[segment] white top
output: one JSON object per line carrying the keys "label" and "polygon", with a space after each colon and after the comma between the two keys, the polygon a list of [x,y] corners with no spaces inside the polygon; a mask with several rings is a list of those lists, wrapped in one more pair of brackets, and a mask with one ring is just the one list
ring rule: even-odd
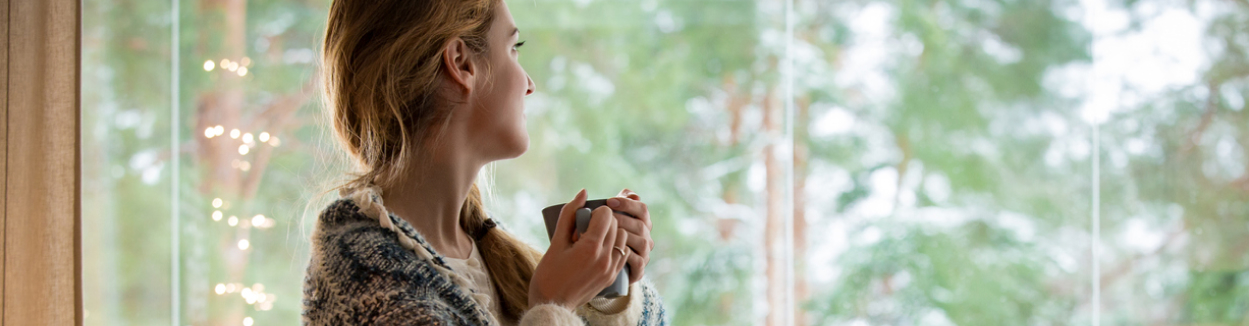
{"label": "white top", "polygon": [[[469,287],[478,303],[486,307],[490,313],[497,317],[502,315],[501,307],[498,302],[499,300],[497,292],[492,283],[487,267],[482,259],[475,241],[471,241],[472,245],[470,256],[466,259],[458,259],[444,256],[445,261],[453,271],[469,280]],[[502,320],[497,320],[502,324],[508,324]]]}

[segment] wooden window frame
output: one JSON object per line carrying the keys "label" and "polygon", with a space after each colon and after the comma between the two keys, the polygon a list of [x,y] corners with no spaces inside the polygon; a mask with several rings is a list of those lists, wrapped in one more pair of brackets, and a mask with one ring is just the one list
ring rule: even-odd
{"label": "wooden window frame", "polygon": [[80,130],[81,0],[0,0],[0,41],[5,47],[0,56],[0,126],[0,170],[5,184],[0,202],[0,276],[0,325],[81,325],[83,321],[81,274],[81,214],[80,193],[81,177]]}

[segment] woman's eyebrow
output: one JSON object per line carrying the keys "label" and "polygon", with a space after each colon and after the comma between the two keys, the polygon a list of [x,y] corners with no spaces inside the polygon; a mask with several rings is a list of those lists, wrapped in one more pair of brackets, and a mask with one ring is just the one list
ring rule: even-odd
{"label": "woman's eyebrow", "polygon": [[508,35],[511,36],[515,36],[519,34],[519,29],[514,27],[512,32]]}

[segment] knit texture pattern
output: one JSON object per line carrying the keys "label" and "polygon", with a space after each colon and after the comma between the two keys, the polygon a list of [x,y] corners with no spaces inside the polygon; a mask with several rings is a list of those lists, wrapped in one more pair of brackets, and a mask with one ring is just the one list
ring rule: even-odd
{"label": "knit texture pattern", "polygon": [[[312,239],[312,256],[305,276],[302,323],[309,326],[332,325],[499,325],[494,317],[476,301],[468,288],[457,284],[445,261],[409,223],[382,210],[387,215],[383,222],[367,213],[377,210],[367,203],[363,210],[354,202],[367,200],[360,195],[334,201],[320,213]],[[667,321],[661,300],[648,281],[633,285],[631,307],[613,318],[599,314],[587,305],[577,310],[579,324],[598,325],[666,325]],[[521,321],[537,321],[572,320],[555,314],[572,316],[565,308],[562,313],[548,308],[528,311]],[[407,237],[400,237],[396,232],[402,232]],[[637,317],[625,317],[626,312]],[[553,325],[568,325],[567,321]],[[402,239],[415,242],[401,243]]]}

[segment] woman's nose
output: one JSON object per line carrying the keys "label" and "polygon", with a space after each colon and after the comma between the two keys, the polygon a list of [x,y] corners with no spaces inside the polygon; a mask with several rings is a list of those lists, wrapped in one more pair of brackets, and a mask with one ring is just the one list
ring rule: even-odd
{"label": "woman's nose", "polygon": [[528,85],[527,91],[525,95],[527,96],[532,94],[536,91],[536,86],[534,82],[531,77],[530,77],[526,74],[527,81]]}

